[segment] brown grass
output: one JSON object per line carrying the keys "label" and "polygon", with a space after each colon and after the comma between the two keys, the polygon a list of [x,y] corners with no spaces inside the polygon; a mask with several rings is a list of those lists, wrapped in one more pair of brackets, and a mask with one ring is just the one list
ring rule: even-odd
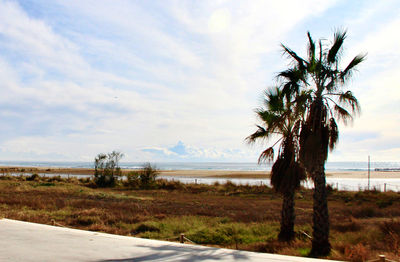
{"label": "brown grass", "polygon": [[[223,185],[186,185],[176,182],[159,181],[151,190],[133,190],[121,185],[112,189],[95,189],[90,181],[74,179],[65,180],[57,178],[41,178],[28,181],[23,177],[0,177],[0,216],[8,218],[52,225],[53,220],[58,224],[70,227],[118,234],[165,239],[172,238],[183,231],[205,244],[263,252],[267,252],[303,256],[310,250],[310,241],[300,231],[312,234],[312,191],[302,190],[296,194],[296,229],[299,233],[297,239],[292,243],[282,243],[275,240],[280,219],[281,197],[267,186],[236,186],[230,183]],[[334,250],[329,258],[356,261],[363,261],[376,258],[378,254],[386,254],[388,258],[397,259],[400,253],[400,193],[372,193],[340,192],[332,191],[329,196],[329,210],[331,218],[331,242]],[[256,233],[261,231],[269,235],[264,238]],[[218,232],[225,232],[225,238],[218,238]]]}

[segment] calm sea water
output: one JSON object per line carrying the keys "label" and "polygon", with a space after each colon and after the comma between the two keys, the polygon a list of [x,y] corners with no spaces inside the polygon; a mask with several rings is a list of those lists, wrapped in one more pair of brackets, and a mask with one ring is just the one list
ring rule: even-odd
{"label": "calm sea water", "polygon": [[[272,164],[265,164],[259,165],[256,163],[245,163],[223,162],[152,162],[158,169],[165,170],[218,170],[241,171],[261,171],[263,170],[270,171]],[[26,166],[47,167],[70,168],[93,168],[93,162],[39,162],[17,161],[0,161],[0,166]],[[325,167],[327,171],[364,171],[368,170],[368,163],[366,162],[328,162]],[[400,168],[400,162],[371,162],[371,170],[378,168]],[[138,162],[121,162],[120,165],[122,169],[140,169],[144,163]]]}

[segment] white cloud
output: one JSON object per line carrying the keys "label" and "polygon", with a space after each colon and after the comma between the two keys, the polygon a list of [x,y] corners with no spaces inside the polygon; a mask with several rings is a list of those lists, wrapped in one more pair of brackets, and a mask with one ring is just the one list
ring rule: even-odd
{"label": "white cloud", "polygon": [[[245,151],[237,148],[235,149],[223,149],[215,147],[205,148],[195,147],[197,146],[185,145],[181,140],[175,145],[167,148],[153,147],[146,147],[141,150],[144,152],[150,153],[153,158],[155,157],[164,161],[172,160],[177,161],[230,161],[234,160],[242,162],[246,160],[249,161],[249,154]],[[252,155],[250,156],[254,158],[256,156]]]}
{"label": "white cloud", "polygon": [[[339,153],[330,158],[330,160],[338,159],[359,160],[365,160],[367,155],[371,155],[376,161],[398,161],[400,144],[396,143],[400,138],[399,132],[400,114],[400,81],[398,77],[398,72],[400,72],[400,55],[398,51],[398,46],[400,46],[400,36],[396,33],[400,23],[400,18],[394,18],[377,30],[369,32],[362,41],[360,41],[348,53],[353,55],[357,54],[355,50],[362,51],[368,51],[367,59],[360,67],[360,72],[355,75],[357,85],[352,83],[349,87],[353,87],[362,107],[362,113],[360,117],[355,120],[354,125],[348,128],[342,128],[342,137],[349,135],[362,134],[366,132],[379,133],[378,137],[372,136],[365,140],[361,141],[346,140],[346,143],[339,143]],[[366,25],[370,21],[363,20]]]}
{"label": "white cloud", "polygon": [[[18,5],[15,1],[0,1],[0,76],[3,94],[0,98],[1,116],[7,117],[8,124],[0,136],[1,157],[23,157],[46,160],[51,153],[59,159],[79,160],[90,159],[98,153],[117,149],[126,153],[126,160],[143,161],[157,160],[153,150],[158,150],[163,155],[177,159],[185,158],[170,149],[179,139],[188,144],[186,159],[244,160],[255,161],[263,146],[249,147],[242,140],[254,130],[255,118],[252,114],[262,90],[273,82],[273,75],[285,66],[286,61],[279,56],[279,43],[284,41],[306,21],[317,22],[320,17],[331,14],[326,11],[335,6],[336,1],[281,1],[277,2],[253,1],[242,2],[218,1],[183,2],[75,1],[35,2],[42,13],[36,13],[27,5]],[[396,118],[396,112],[380,119],[374,127],[368,127],[369,120],[385,110],[382,103],[375,103],[371,97],[385,99],[377,88],[384,78],[387,86],[397,81],[394,77],[397,70],[396,57],[391,56],[398,43],[390,44],[389,39],[398,27],[398,21],[394,20],[388,27],[362,39],[360,46],[354,46],[357,52],[367,50],[369,54],[367,70],[377,70],[375,77],[361,73],[355,86],[364,107],[364,115],[355,122],[353,129],[344,129],[343,137],[349,130],[379,132],[383,138],[396,138],[397,124],[388,122],[387,117]],[[362,144],[351,141],[342,147],[358,156],[367,149]],[[378,67],[382,60],[374,60],[374,56],[387,57],[394,69],[382,72]],[[358,87],[360,82],[372,89],[364,94]],[[384,53],[380,53],[378,37],[384,39]],[[395,103],[399,97],[392,94],[388,101]],[[359,18],[359,25],[369,22]],[[392,85],[389,92],[395,92],[396,85]],[[347,145],[354,145],[356,149],[350,150]],[[387,127],[383,132],[379,125]]]}

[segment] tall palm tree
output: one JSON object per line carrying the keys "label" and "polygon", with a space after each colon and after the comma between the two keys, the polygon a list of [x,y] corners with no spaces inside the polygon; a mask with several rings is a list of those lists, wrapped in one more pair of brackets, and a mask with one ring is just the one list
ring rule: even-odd
{"label": "tall palm tree", "polygon": [[308,31],[308,54],[307,59],[303,59],[292,50],[282,44],[283,51],[300,71],[302,76],[299,81],[300,89],[308,91],[308,100],[305,120],[302,125],[300,136],[300,159],[314,183],[313,206],[313,237],[311,254],[317,256],[329,255],[331,249],[329,238],[329,217],[327,199],[325,172],[325,165],[328,155],[328,149],[333,150],[339,139],[339,130],[336,121],[342,121],[346,125],[359,110],[359,103],[350,91],[343,90],[345,84],[360,63],[365,60],[365,55],[356,55],[344,69],[339,68],[341,57],[343,53],[343,44],[346,37],[346,31],[337,30],[334,34],[333,41],[329,44],[322,40],[318,40],[318,48]]}
{"label": "tall palm tree", "polygon": [[283,241],[291,241],[294,237],[294,222],[295,218],[294,207],[294,197],[295,191],[300,185],[300,181],[306,178],[304,167],[303,169],[297,160],[299,145],[299,136],[300,118],[302,115],[302,108],[291,100],[292,96],[290,92],[285,93],[278,88],[265,92],[264,107],[256,110],[257,117],[262,121],[264,126],[258,126],[258,130],[246,138],[250,144],[258,140],[267,140],[278,137],[274,145],[263,151],[259,158],[259,163],[269,160],[270,162],[274,157],[274,146],[279,144],[279,152],[276,160],[273,165],[271,172],[271,183],[276,191],[281,193],[283,197],[281,216],[281,226],[278,238]]}

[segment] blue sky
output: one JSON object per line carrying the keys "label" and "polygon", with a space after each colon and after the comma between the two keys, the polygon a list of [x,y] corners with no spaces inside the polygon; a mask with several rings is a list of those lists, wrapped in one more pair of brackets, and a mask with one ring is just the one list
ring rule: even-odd
{"label": "blue sky", "polygon": [[400,161],[400,33],[400,3],[395,1],[193,1],[56,1],[0,1],[0,85],[2,93],[0,97],[0,160],[91,161],[97,153],[119,150],[125,153],[125,161],[255,161],[265,144],[248,146],[243,139],[254,131],[257,120],[252,110],[260,105],[262,91],[275,84],[274,76],[288,65],[281,53],[280,42],[285,44],[304,55],[306,44],[306,32],[310,31],[315,39],[321,38],[330,39],[336,28],[347,28],[348,32],[343,59],[344,64],[359,53],[368,53],[368,57],[347,87],[354,91],[362,106],[362,114],[349,126],[340,126],[341,133],[338,147],[329,157],[329,161],[365,161],[369,154],[374,161]]}

